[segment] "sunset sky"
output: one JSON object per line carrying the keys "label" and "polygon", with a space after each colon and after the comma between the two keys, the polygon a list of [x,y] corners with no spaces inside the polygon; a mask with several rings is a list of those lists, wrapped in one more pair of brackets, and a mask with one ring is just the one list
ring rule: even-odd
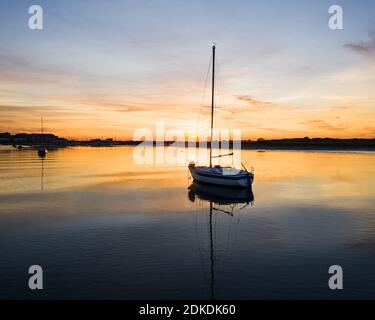
{"label": "sunset sky", "polygon": [[[212,41],[217,42],[218,76],[218,93],[217,126],[242,129],[243,138],[326,137],[360,137],[375,138],[375,1],[368,0],[268,1],[157,0],[121,1],[98,0],[82,1],[26,1],[2,0],[0,4],[0,132],[40,132],[40,116],[45,118],[45,131],[66,137],[131,139],[136,128],[155,128],[155,121],[165,121],[167,128],[179,128],[194,133],[198,128],[208,126],[208,107],[201,108],[205,78],[210,60]],[[34,31],[28,28],[28,7],[33,4],[40,4],[44,10],[44,30]],[[344,30],[330,30],[328,26],[328,7],[333,4],[340,4],[344,10]],[[207,93],[203,105],[209,105]],[[201,110],[205,115],[199,116]]]}

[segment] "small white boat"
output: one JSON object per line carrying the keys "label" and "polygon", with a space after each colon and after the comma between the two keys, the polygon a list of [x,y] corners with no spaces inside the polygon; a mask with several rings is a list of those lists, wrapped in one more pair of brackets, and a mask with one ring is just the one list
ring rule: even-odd
{"label": "small white boat", "polygon": [[195,166],[194,162],[189,164],[189,169],[192,176],[196,181],[215,185],[219,185],[223,186],[243,188],[247,188],[251,187],[254,178],[254,174],[250,172],[244,170],[240,170],[232,168],[224,167],[216,166],[218,167]]}
{"label": "small white boat", "polygon": [[[212,143],[210,143],[210,166],[196,166],[194,162],[189,163],[189,170],[194,180],[199,182],[222,186],[242,188],[250,188],[253,182],[254,178],[254,172],[248,172],[244,166],[243,166],[245,170],[241,170],[229,167],[213,166],[212,163]],[[211,108],[211,137],[210,141],[212,142],[213,132],[213,125],[215,94],[215,43],[212,48],[213,51],[212,56],[212,85]],[[216,156],[218,157],[229,156],[233,155],[233,153],[228,154]]]}

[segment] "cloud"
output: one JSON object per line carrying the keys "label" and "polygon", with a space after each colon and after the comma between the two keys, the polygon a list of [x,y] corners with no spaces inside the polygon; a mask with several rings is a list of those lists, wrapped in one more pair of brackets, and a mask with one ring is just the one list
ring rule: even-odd
{"label": "cloud", "polygon": [[125,113],[133,112],[146,111],[153,111],[148,108],[134,105],[127,105],[125,106],[120,106],[114,111]]}
{"label": "cloud", "polygon": [[369,37],[368,41],[364,42],[364,41],[356,43],[350,43],[344,44],[344,47],[349,49],[357,53],[364,55],[368,57],[375,57],[375,32],[371,32],[370,34],[369,32]]}
{"label": "cloud", "polygon": [[46,92],[54,89],[61,90],[65,88],[71,91],[82,89],[84,84],[91,84],[91,88],[95,88],[101,85],[99,76],[91,74],[82,70],[78,66],[65,67],[57,62],[51,63],[41,60],[37,57],[31,57],[21,56],[17,54],[6,54],[0,53],[0,87],[11,89],[19,85],[18,93],[26,92],[28,87],[33,89],[34,93]]}
{"label": "cloud", "polygon": [[375,134],[375,127],[373,126],[367,126],[363,128],[363,129],[366,134],[366,135],[373,136],[374,138]]}
{"label": "cloud", "polygon": [[66,112],[66,109],[54,106],[33,106],[27,105],[29,106],[12,105],[8,105],[0,104],[0,112],[7,113],[13,113],[11,112],[18,113],[36,112],[38,113],[49,112],[53,111],[54,112]]}
{"label": "cloud", "polygon": [[127,113],[140,112],[152,112],[152,113],[165,111],[171,113],[185,113],[188,107],[182,107],[177,104],[168,102],[163,102],[155,100],[149,101],[143,100],[139,102],[135,102],[134,100],[130,99],[130,101],[124,103],[120,101],[127,100],[127,97],[123,96],[119,96],[111,98],[109,94],[95,94],[97,95],[73,96],[67,98],[63,96],[58,97],[58,100],[81,106],[86,106],[90,108],[94,111],[113,112]]}
{"label": "cloud", "polygon": [[253,111],[262,112],[267,111],[271,111],[277,109],[285,109],[285,108],[289,109],[292,107],[279,105],[271,102],[258,100],[249,95],[242,95],[240,96],[236,96],[237,99],[243,102],[246,102],[250,107],[252,112]]}
{"label": "cloud", "polygon": [[344,124],[340,125],[335,125],[331,124],[326,121],[322,120],[314,119],[315,120],[310,120],[302,122],[300,122],[300,124],[309,126],[311,129],[315,129],[332,131],[341,130],[345,130],[348,126]]}
{"label": "cloud", "polygon": [[295,130],[291,129],[286,129],[270,127],[259,127],[258,129],[265,131],[276,132],[285,134],[296,133],[301,133],[302,131]]}

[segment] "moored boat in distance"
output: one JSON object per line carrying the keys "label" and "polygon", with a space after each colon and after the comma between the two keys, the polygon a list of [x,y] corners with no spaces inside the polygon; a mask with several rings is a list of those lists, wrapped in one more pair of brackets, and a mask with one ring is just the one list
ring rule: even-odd
{"label": "moored boat in distance", "polygon": [[43,148],[39,148],[38,151],[38,156],[41,157],[45,157],[47,153],[47,150]]}
{"label": "moored boat in distance", "polygon": [[[249,171],[243,166],[244,170],[230,167],[212,166],[212,148],[214,116],[215,100],[215,51],[216,47],[214,43],[212,47],[212,81],[211,104],[211,120],[210,153],[209,157],[210,159],[210,166],[196,166],[194,162],[190,163],[188,168],[194,180],[199,182],[216,185],[239,188],[251,188],[254,178],[254,173]],[[232,156],[233,152],[229,154],[222,155],[216,157]]]}
{"label": "moored boat in distance", "polygon": [[43,121],[43,117],[41,117],[41,146],[38,147],[38,156],[41,157],[45,157],[48,151],[47,150],[43,145],[44,143],[43,139],[44,131]]}

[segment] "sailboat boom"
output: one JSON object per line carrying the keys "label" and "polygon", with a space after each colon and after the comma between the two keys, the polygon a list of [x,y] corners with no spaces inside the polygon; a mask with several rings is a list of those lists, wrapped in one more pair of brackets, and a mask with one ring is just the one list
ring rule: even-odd
{"label": "sailboat boom", "polygon": [[211,157],[213,158],[219,158],[227,156],[231,156],[235,154],[233,153],[228,153],[230,154],[226,154],[215,156]]}

